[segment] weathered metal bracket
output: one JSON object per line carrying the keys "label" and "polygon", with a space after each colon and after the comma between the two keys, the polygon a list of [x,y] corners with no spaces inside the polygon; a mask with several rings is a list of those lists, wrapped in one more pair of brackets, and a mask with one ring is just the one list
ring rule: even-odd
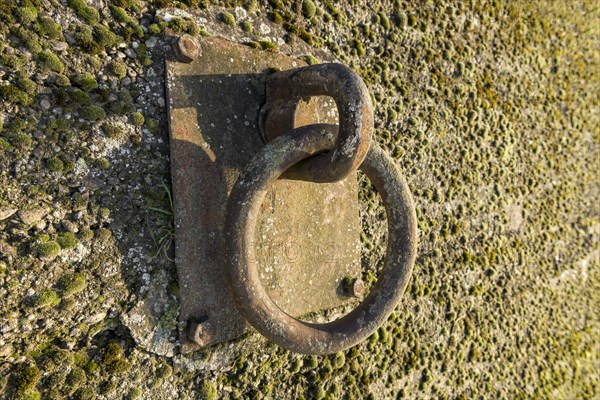
{"label": "weathered metal bracket", "polygon": [[[236,338],[251,328],[236,308],[227,285],[221,247],[227,198],[240,172],[264,144],[258,131],[259,112],[266,100],[267,80],[272,69],[286,70],[303,66],[303,62],[282,54],[265,52],[216,38],[201,38],[195,43],[182,44],[183,59],[190,50],[196,55],[184,61],[166,60],[173,188],[175,205],[176,262],[180,288],[180,339],[184,353],[204,346]],[[359,277],[359,235],[356,175],[352,174],[343,180],[335,183],[319,183],[278,179],[265,194],[257,224],[253,246],[258,259],[258,272],[263,286],[277,306],[296,317],[347,303],[352,297],[341,288],[344,277]],[[337,123],[336,108],[331,99],[313,97],[310,101],[298,100],[296,106],[298,110],[292,127],[314,123]]]}

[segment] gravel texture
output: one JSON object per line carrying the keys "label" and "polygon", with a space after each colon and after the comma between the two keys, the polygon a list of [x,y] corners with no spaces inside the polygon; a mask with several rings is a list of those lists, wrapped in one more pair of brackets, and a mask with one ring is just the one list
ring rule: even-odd
{"label": "gravel texture", "polygon": [[[0,5],[0,398],[12,399],[359,398],[589,398],[599,398],[599,222],[598,193],[599,98],[598,5],[592,1],[348,1],[217,1],[165,0],[21,0]],[[391,319],[363,344],[331,356],[304,356],[283,350],[254,334],[186,356],[177,353],[178,288],[173,260],[173,232],[163,57],[171,50],[169,38],[185,32],[194,35],[218,35],[267,51],[284,51],[289,42],[306,41],[305,60],[313,64],[329,53],[361,74],[374,98],[376,139],[404,171],[415,198],[420,235],[417,263],[406,294]],[[378,197],[365,177],[360,177],[364,283],[375,281],[385,242],[385,215]]]}

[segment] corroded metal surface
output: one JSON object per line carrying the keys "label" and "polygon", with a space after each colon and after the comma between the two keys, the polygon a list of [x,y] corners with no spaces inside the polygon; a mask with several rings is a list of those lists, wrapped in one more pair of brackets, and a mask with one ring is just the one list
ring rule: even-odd
{"label": "corroded metal surface", "polygon": [[337,320],[323,324],[307,323],[292,317],[278,306],[262,284],[252,242],[255,236],[256,222],[261,211],[265,193],[281,174],[299,161],[325,150],[331,150],[335,144],[335,126],[320,124],[297,128],[271,142],[255,156],[242,172],[231,193],[228,202],[224,241],[226,264],[230,278],[231,287],[238,308],[252,325],[267,338],[290,350],[308,354],[326,354],[341,351],[364,340],[381,326],[393,311],[405,290],[414,264],[417,244],[416,215],[413,200],[405,180],[391,158],[376,143],[372,144],[361,168],[371,180],[380,194],[387,211],[388,225],[388,244],[384,266],[375,285],[366,298],[352,312]]}
{"label": "corroded metal surface", "polygon": [[335,63],[317,65],[278,72],[269,75],[267,82],[267,101],[261,111],[259,127],[263,136],[267,142],[281,135],[286,134],[294,127],[295,114],[303,110],[297,106],[303,98],[314,96],[328,96],[334,98],[339,114],[339,132],[334,133],[336,137],[336,147],[329,152],[317,155],[301,163],[297,168],[298,178],[318,182],[334,182],[354,173],[367,154],[373,129],[373,108],[369,92],[361,78],[347,66]]}
{"label": "corroded metal surface", "polygon": [[[184,353],[206,345],[236,338],[251,327],[237,310],[227,288],[224,262],[221,255],[222,231],[228,194],[242,169],[264,145],[258,132],[257,123],[260,107],[265,101],[265,70],[270,68],[287,69],[300,67],[303,62],[278,53],[269,53],[215,38],[198,38],[198,57],[190,63],[167,61],[167,77],[173,186],[175,205],[176,243],[176,259],[180,288],[180,339]],[[359,277],[359,230],[356,180],[353,175],[340,183],[322,184],[280,179],[265,193],[252,245],[258,259],[259,271],[264,287],[278,305],[294,316],[342,305],[350,299],[340,288],[342,279],[347,276]],[[316,99],[300,105],[306,112],[296,125],[318,122],[336,123],[335,107],[324,110],[322,100]]]}

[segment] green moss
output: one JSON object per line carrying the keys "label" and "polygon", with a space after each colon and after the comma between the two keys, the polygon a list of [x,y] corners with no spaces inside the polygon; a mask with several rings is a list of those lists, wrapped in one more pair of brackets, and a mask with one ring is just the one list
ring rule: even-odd
{"label": "green moss", "polygon": [[74,38],[78,46],[85,52],[89,54],[94,55],[101,53],[105,49],[94,38],[92,29],[86,26],[79,25],[76,30],[74,34]]}
{"label": "green moss", "polygon": [[91,240],[94,236],[94,234],[93,230],[88,227],[81,229],[79,233],[79,239],[82,241],[87,242]]}
{"label": "green moss", "polygon": [[56,157],[52,157],[48,159],[47,159],[45,163],[47,169],[52,172],[62,172],[64,169],[64,164],[62,160],[60,158]]}
{"label": "green moss", "polygon": [[232,27],[236,25],[236,21],[234,16],[230,13],[228,12],[224,12],[219,14],[219,20],[227,25],[232,26]]}
{"label": "green moss", "polygon": [[0,137],[0,151],[6,151],[12,149],[12,145],[6,140],[4,138]]}
{"label": "green moss", "polygon": [[152,118],[148,118],[146,121],[146,127],[151,133],[155,133],[158,132],[158,126],[159,128],[158,121]]}
{"label": "green moss", "polygon": [[61,73],[64,71],[64,65],[58,57],[53,53],[49,50],[45,50],[40,52],[37,58],[38,64],[41,69],[47,71],[53,71]]}
{"label": "green moss", "polygon": [[356,54],[360,57],[364,56],[365,54],[366,53],[362,43],[356,38],[352,40],[352,47],[356,50]]}
{"label": "green moss", "polygon": [[64,232],[59,234],[57,240],[62,249],[72,249],[76,247],[79,242],[76,236],[73,232]]}
{"label": "green moss", "polygon": [[135,387],[131,389],[130,390],[128,394],[127,393],[126,399],[128,399],[132,400],[140,398],[142,395],[142,390],[140,389],[141,388]]}
{"label": "green moss", "polygon": [[141,126],[144,124],[145,120],[143,114],[139,112],[136,112],[131,115],[131,122],[136,126]]}
{"label": "green moss", "polygon": [[25,106],[29,106],[32,102],[31,97],[25,92],[21,90],[17,87],[13,85],[5,85],[0,87],[0,97],[4,102],[19,104]]}
{"label": "green moss", "polygon": [[278,51],[278,47],[273,43],[270,41],[264,40],[262,41],[258,41],[258,43],[261,49],[264,50],[272,52],[276,52]]}
{"label": "green moss", "polygon": [[193,19],[175,17],[170,20],[168,25],[174,32],[179,33],[187,33],[191,35],[196,36],[200,34],[201,30]]}
{"label": "green moss", "polygon": [[101,128],[102,132],[108,137],[114,139],[121,139],[125,137],[127,132],[118,125],[111,123],[106,123],[101,126]]}
{"label": "green moss", "polygon": [[96,397],[96,390],[91,387],[82,387],[77,389],[73,395],[73,399],[76,400],[94,400]]}
{"label": "green moss", "polygon": [[71,80],[74,84],[81,89],[86,92],[92,91],[98,87],[98,84],[94,76],[95,75],[86,72],[75,75]]}
{"label": "green moss", "polygon": [[93,36],[97,43],[105,48],[109,48],[114,46],[118,44],[121,38],[103,25],[98,24],[93,27]]}
{"label": "green moss", "polygon": [[88,106],[82,107],[79,112],[79,115],[83,118],[89,121],[97,121],[102,119],[105,118],[106,114],[104,110],[100,107],[94,105],[90,105]]}
{"label": "green moss", "polygon": [[10,69],[13,70],[17,70],[21,68],[25,63],[26,61],[23,57],[16,54],[0,54],[0,63],[1,63],[6,66]]}
{"label": "green moss", "polygon": [[32,302],[31,301],[32,306],[37,307],[48,307],[57,305],[60,301],[60,299],[55,291],[49,288],[43,290],[33,297]]}
{"label": "green moss", "polygon": [[407,23],[407,19],[408,19],[405,13],[401,12],[396,14],[395,14],[393,19],[396,26],[401,29],[406,27]]}
{"label": "green moss", "polygon": [[411,27],[412,27],[416,26],[417,22],[416,16],[411,14],[411,15],[408,16],[407,21],[407,25]]}
{"label": "green moss", "polygon": [[127,69],[126,65],[118,61],[114,61],[109,64],[108,68],[110,73],[119,79],[121,79],[125,77],[127,73]]}
{"label": "green moss", "polygon": [[57,282],[57,287],[62,297],[68,297],[80,292],[85,289],[87,284],[84,276],[80,273],[76,272],[65,275]]}
{"label": "green moss", "polygon": [[28,0],[22,0],[17,8],[16,7],[15,14],[21,23],[25,24],[29,24],[37,19],[38,13],[36,7]]}
{"label": "green moss", "polygon": [[217,389],[214,383],[211,382],[207,380],[204,380],[200,385],[199,391],[200,397],[201,399],[206,400],[215,400],[218,398]]}
{"label": "green moss", "polygon": [[253,28],[252,24],[248,21],[244,21],[240,24],[242,29],[242,30],[247,33],[251,33],[253,32]]}
{"label": "green moss", "polygon": [[153,35],[157,35],[161,33],[162,31],[162,30],[159,24],[153,23],[148,26],[148,33],[152,34]]}
{"label": "green moss", "polygon": [[318,59],[311,55],[305,55],[300,58],[305,61],[308,65],[312,65],[319,64],[319,60]]}
{"label": "green moss", "polygon": [[96,24],[99,20],[99,15],[98,11],[94,8],[88,5],[85,0],[68,0],[68,5],[73,9],[77,16],[88,24],[92,25]]}
{"label": "green moss", "polygon": [[16,30],[15,34],[21,41],[24,47],[28,50],[34,55],[39,53],[43,49],[39,41],[39,36],[32,31],[21,26]]}
{"label": "green moss", "polygon": [[316,12],[316,7],[313,1],[311,0],[304,0],[302,3],[302,13],[305,18],[310,19],[314,17]]}
{"label": "green moss", "polygon": [[81,385],[87,382],[87,377],[83,369],[76,367],[71,370],[71,372],[67,375],[65,383],[72,389],[72,390]]}
{"label": "green moss", "polygon": [[122,31],[122,36],[126,41],[130,41],[133,36],[139,39],[144,38],[144,33],[142,29],[137,22],[130,18],[126,11],[122,8],[117,6],[110,6],[111,12],[115,20],[125,25]]}
{"label": "green moss", "polygon": [[50,39],[58,39],[62,38],[62,30],[61,26],[57,23],[50,17],[44,16],[39,19],[37,28],[38,32],[41,36],[46,37]]}
{"label": "green moss", "polygon": [[129,370],[131,366],[128,361],[124,357],[124,352],[122,347],[117,343],[112,342],[108,344],[104,350],[102,360],[102,366],[108,374],[117,374],[122,373]]}
{"label": "green moss", "polygon": [[284,21],[283,18],[280,13],[276,12],[270,12],[267,14],[270,20],[279,25],[282,25]]}
{"label": "green moss", "polygon": [[61,249],[59,244],[54,241],[45,241],[41,242],[38,242],[33,246],[33,250],[37,253],[40,258],[45,259],[54,259],[59,254]]}
{"label": "green moss", "polygon": [[14,381],[15,389],[20,392],[23,392],[33,388],[36,385],[40,378],[40,372],[36,365],[20,364],[14,373]]}

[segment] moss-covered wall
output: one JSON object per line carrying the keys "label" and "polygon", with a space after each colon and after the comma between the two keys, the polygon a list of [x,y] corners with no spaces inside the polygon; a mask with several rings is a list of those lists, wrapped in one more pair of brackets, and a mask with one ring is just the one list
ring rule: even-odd
{"label": "moss-covered wall", "polygon": [[[322,358],[295,355],[251,335],[228,359],[215,359],[212,349],[198,353],[195,360],[219,367],[189,370],[187,360],[148,353],[133,338],[122,316],[152,292],[152,282],[167,275],[159,325],[174,336],[178,289],[172,261],[172,215],[162,57],[169,48],[162,33],[166,30],[202,35],[212,34],[208,27],[184,17],[157,18],[157,10],[167,7],[204,9],[213,2],[154,0],[62,1],[24,0],[0,3],[0,352],[0,397],[9,399],[176,398],[543,398],[597,398],[599,350],[598,155],[599,139],[599,7],[595,1],[348,1],[220,1],[225,8],[216,18],[225,27],[253,35],[249,45],[277,52],[277,44],[263,38],[245,16],[259,14],[284,27],[290,40],[301,40],[334,54],[363,77],[375,99],[376,139],[395,158],[406,175],[415,197],[420,231],[419,256],[409,288],[393,317],[368,341],[345,352]],[[365,246],[366,280],[374,279],[382,244],[376,230],[366,227],[362,240]],[[360,193],[369,221],[382,216],[382,209],[367,182]]]}

